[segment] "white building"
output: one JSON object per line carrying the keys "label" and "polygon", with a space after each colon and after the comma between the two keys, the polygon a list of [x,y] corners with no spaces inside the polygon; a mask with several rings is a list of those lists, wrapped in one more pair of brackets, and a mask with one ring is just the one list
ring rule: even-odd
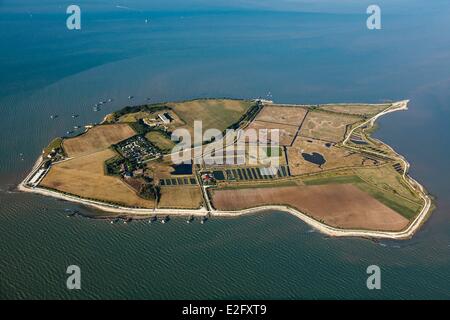
{"label": "white building", "polygon": [[170,120],[163,114],[159,114],[158,117],[164,122],[162,123],[169,124],[170,122]]}

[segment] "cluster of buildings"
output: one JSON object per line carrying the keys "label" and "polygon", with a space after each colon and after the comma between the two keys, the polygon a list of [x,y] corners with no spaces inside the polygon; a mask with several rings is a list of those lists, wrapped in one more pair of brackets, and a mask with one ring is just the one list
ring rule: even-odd
{"label": "cluster of buildings", "polygon": [[213,174],[206,172],[201,175],[201,177],[203,185],[212,185],[216,184],[216,180]]}
{"label": "cluster of buildings", "polygon": [[142,136],[138,135],[123,141],[116,145],[117,150],[126,158],[132,162],[132,163],[141,164],[147,160],[160,156],[161,154],[160,150],[146,139]]}
{"label": "cluster of buildings", "polygon": [[145,124],[151,127],[162,125],[162,126],[169,125],[173,120],[172,116],[168,113],[170,112],[163,112],[165,113],[160,113],[154,118],[144,118],[143,121]]}

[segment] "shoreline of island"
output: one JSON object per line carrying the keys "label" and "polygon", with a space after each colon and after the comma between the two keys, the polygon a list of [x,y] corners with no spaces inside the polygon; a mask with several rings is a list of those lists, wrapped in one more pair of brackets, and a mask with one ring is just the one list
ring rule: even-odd
{"label": "shoreline of island", "polygon": [[[43,160],[42,155],[38,158],[31,171],[19,185],[17,190],[25,192],[35,193],[76,203],[83,205],[116,215],[124,215],[128,217],[135,217],[141,219],[157,215],[172,216],[201,216],[220,217],[224,218],[229,217],[237,217],[252,214],[260,214],[266,211],[279,211],[291,214],[302,220],[302,221],[326,235],[336,237],[356,237],[399,240],[411,238],[427,219],[432,210],[432,201],[422,185],[407,174],[410,164],[404,157],[395,151],[392,147],[388,146],[398,158],[406,166],[402,176],[405,182],[413,188],[417,188],[424,203],[422,208],[413,221],[409,223],[405,229],[398,231],[364,230],[362,229],[342,229],[325,224],[292,207],[279,205],[267,205],[234,211],[209,210],[204,207],[197,209],[156,209],[134,208],[110,204],[99,201],[86,199],[76,196],[36,186],[32,187],[27,185],[28,181],[35,175]],[[408,100],[404,100],[395,103],[389,108],[379,113],[351,130],[343,142],[346,147],[353,148],[346,144],[354,130],[368,125],[373,126],[376,120],[383,115],[392,112],[403,110],[407,110]],[[105,216],[97,218],[112,218],[109,216]]]}

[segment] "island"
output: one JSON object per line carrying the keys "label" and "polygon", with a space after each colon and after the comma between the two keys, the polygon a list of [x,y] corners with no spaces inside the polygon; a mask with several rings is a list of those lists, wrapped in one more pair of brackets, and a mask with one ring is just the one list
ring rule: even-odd
{"label": "island", "polygon": [[[423,186],[408,174],[409,162],[388,145],[372,137],[378,118],[389,113],[407,109],[409,100],[376,104],[357,103],[310,105],[280,104],[260,99],[243,100],[235,99],[197,99],[187,101],[158,103],[129,106],[107,115],[100,124],[87,125],[85,131],[77,136],[55,138],[44,150],[30,173],[19,186],[20,190],[72,201],[108,212],[108,219],[117,216],[155,218],[185,215],[191,218],[232,217],[259,212],[276,211],[291,213],[319,231],[331,236],[401,239],[410,238],[426,220],[433,209],[432,199]],[[244,159],[243,163],[219,164],[196,161],[191,164],[174,164],[171,157],[176,141],[171,134],[182,128],[194,134],[194,121],[201,121],[203,130],[216,129],[225,133],[227,129],[278,129],[279,135],[278,147],[268,149],[266,153],[277,159],[279,164],[272,174],[267,174],[268,167],[248,163],[249,152],[232,155]],[[223,143],[212,139],[204,143]],[[200,146],[193,144],[192,150]]]}

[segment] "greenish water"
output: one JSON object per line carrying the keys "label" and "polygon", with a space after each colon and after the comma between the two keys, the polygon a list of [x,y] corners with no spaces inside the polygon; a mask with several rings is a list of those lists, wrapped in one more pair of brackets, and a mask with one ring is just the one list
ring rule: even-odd
{"label": "greenish water", "polygon": [[[365,29],[365,14],[318,14],[236,11],[184,12],[144,10],[140,12],[119,10],[107,4],[86,10],[82,31],[74,34],[65,29],[65,15],[50,1],[40,12],[0,3],[1,74],[0,81],[0,156],[0,298],[141,298],[145,299],[274,298],[450,298],[450,195],[448,163],[450,153],[448,120],[450,116],[450,43],[448,34],[450,5],[442,1],[439,12],[433,10],[426,16],[419,10],[407,13],[387,10],[383,30],[375,34]],[[391,114],[382,119],[376,136],[391,145],[412,163],[411,174],[436,197],[437,210],[414,238],[407,241],[371,241],[360,239],[338,239],[325,237],[290,215],[274,212],[234,219],[213,219],[202,225],[197,222],[188,224],[181,217],[163,225],[135,222],[125,225],[77,217],[66,218],[65,208],[76,209],[88,214],[96,214],[89,209],[37,195],[18,193],[13,189],[30,169],[45,143],[76,125],[100,121],[105,114],[129,103],[128,95],[135,96],[134,103],[141,103],[149,97],[155,102],[203,97],[251,98],[266,95],[269,90],[276,101],[289,103],[378,102],[388,99],[411,99],[410,111]],[[65,285],[67,265],[80,265],[82,274],[82,291],[68,291]],[[382,269],[382,290],[370,292],[366,287],[366,268],[373,263]],[[93,104],[108,98],[115,99],[96,113],[92,111]],[[425,6],[426,1],[414,1],[415,7]],[[59,114],[58,120],[49,120],[50,114]],[[150,25],[142,23],[150,15]],[[81,116],[75,120],[70,116],[75,113]],[[34,11],[32,18],[26,12]]]}

